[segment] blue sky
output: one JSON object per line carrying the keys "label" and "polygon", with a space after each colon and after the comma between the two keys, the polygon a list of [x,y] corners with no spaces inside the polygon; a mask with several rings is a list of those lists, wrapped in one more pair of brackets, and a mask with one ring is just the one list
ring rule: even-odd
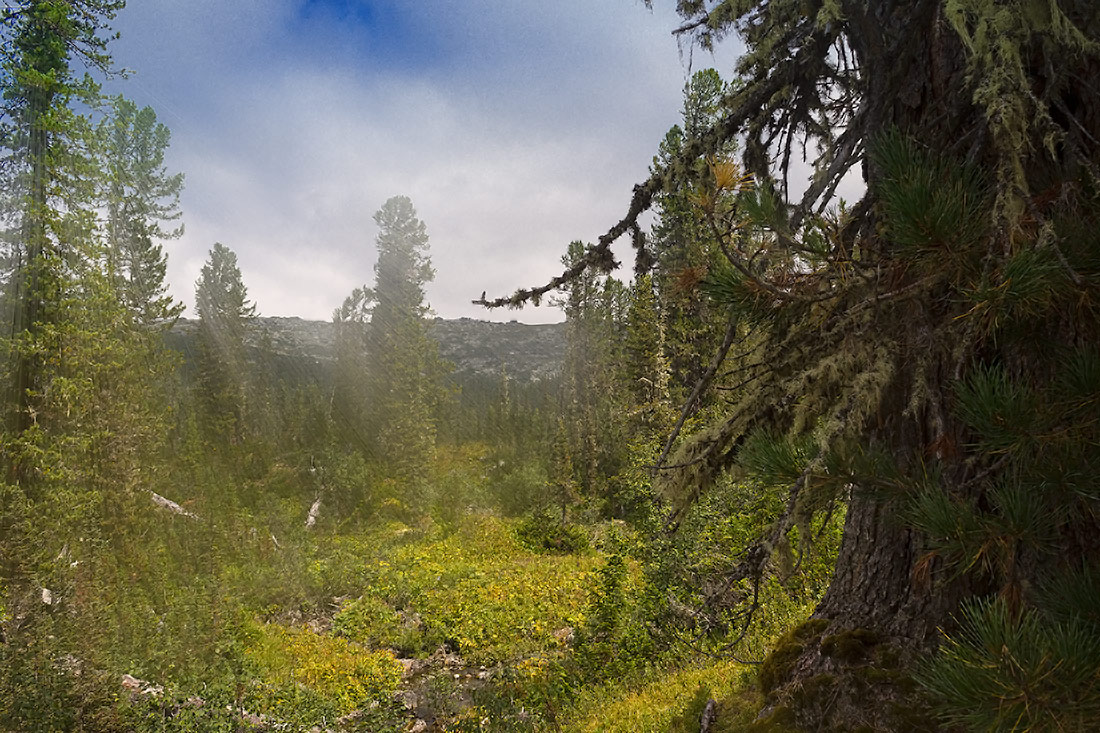
{"label": "blue sky", "polygon": [[[656,0],[654,12],[632,0],[133,0],[114,25],[123,36],[112,48],[117,63],[135,73],[110,87],[153,107],[174,133],[169,166],[187,175],[183,204],[186,235],[168,246],[173,293],[190,305],[200,266],[213,242],[221,241],[237,252],[246,284],[263,314],[327,318],[348,292],[373,278],[375,228],[371,216],[390,195],[409,195],[427,224],[437,276],[427,295],[438,315],[538,321],[561,320],[553,308],[489,314],[468,302],[483,291],[504,294],[555,275],[569,240],[593,240],[624,213],[632,185],[644,177],[661,136],[678,118],[681,90],[690,70],[670,32],[676,23],[673,0]],[[736,48],[717,59],[695,52],[694,66],[730,69]]]}

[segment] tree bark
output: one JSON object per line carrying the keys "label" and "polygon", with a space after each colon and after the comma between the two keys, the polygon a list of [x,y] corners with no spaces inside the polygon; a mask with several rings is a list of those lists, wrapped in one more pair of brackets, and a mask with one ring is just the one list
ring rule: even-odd
{"label": "tree bark", "polygon": [[[44,121],[51,103],[51,94],[44,88],[32,88],[29,93],[28,105],[25,112],[29,135],[28,154],[30,179],[23,216],[21,266],[16,276],[19,287],[13,325],[13,336],[25,336],[32,342],[40,331],[42,310],[47,231],[46,223],[47,195],[47,153],[49,141]],[[14,371],[11,425],[14,434],[20,435],[34,423],[30,402],[30,393],[33,388],[38,367],[35,359],[27,344],[16,346],[16,362]]]}
{"label": "tree bark", "polygon": [[[786,652],[792,656],[782,683],[769,693],[761,719],[781,720],[808,730],[851,730],[865,725],[874,730],[938,729],[906,678],[910,660],[933,649],[943,628],[949,628],[964,598],[989,589],[982,580],[938,573],[918,534],[904,527],[893,504],[861,494],[857,486],[849,503],[843,537],[831,584],[812,617],[819,622],[796,641],[788,638]],[[866,99],[878,100],[865,142],[895,127],[933,150],[991,171],[998,161],[985,112],[975,106],[968,78],[967,56],[957,33],[945,21],[940,0],[910,0],[904,3],[852,1],[843,4],[851,29],[847,38],[864,74]],[[910,401],[908,379],[899,378],[869,438],[889,448],[900,462],[914,464],[933,453],[929,448],[945,438],[963,445],[962,433],[937,416],[902,417]],[[1072,90],[1048,103],[1055,118],[1058,109],[1072,110],[1083,137],[1100,140],[1100,100]],[[1029,140],[1028,184],[1038,192],[1071,177],[1072,167],[1043,153],[1042,140]],[[945,483],[961,496],[972,496],[963,483],[965,451],[942,461]],[[1022,41],[1038,95],[1045,88],[1048,59]],[[1018,364],[1023,346],[1007,343],[987,345],[982,355],[996,361]],[[900,336],[912,360],[930,347],[919,328],[905,328]],[[957,345],[946,344],[938,367],[939,389],[947,393],[956,371],[946,357]],[[928,323],[945,322],[958,316],[930,302],[918,305]],[[880,173],[872,163],[864,163],[864,177],[872,193]],[[1081,78],[1090,78],[1091,60],[1076,58]],[[1068,345],[1082,338],[1079,328],[1064,329],[1078,335],[1061,339]],[[1084,15],[1086,4],[1062,3]],[[872,683],[865,671],[872,666],[879,670]],[[876,230],[873,212],[864,233]],[[890,242],[879,242],[888,257]],[[906,16],[904,28],[896,20]]]}

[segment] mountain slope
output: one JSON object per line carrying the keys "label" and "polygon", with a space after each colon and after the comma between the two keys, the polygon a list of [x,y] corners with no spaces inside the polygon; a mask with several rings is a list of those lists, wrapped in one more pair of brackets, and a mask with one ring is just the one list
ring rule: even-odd
{"label": "mountain slope", "polygon": [[[554,377],[560,368],[565,341],[564,324],[529,325],[513,321],[506,323],[487,322],[467,318],[455,319],[435,318],[431,331],[439,343],[441,356],[454,365],[456,377],[466,377],[498,375],[502,368],[514,379],[521,381],[540,381]],[[275,358],[300,372],[326,372],[334,359],[335,328],[331,322],[306,320],[295,317],[263,317],[257,319],[258,325],[251,344],[258,355]],[[197,320],[180,319],[167,335],[168,345],[183,354],[186,364],[194,361]]]}

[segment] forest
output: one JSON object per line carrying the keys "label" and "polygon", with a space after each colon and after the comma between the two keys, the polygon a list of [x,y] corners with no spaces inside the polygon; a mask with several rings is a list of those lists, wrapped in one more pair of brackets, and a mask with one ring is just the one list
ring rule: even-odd
{"label": "forest", "polygon": [[[679,122],[654,144],[648,171],[597,238],[561,243],[558,277],[472,298],[488,315],[546,302],[561,310],[560,327],[435,319],[427,294],[435,277],[428,222],[405,194],[372,204],[377,261],[362,286],[338,295],[330,324],[262,318],[232,243],[212,242],[195,286],[193,318],[168,288],[168,258],[184,227],[184,173],[169,166],[172,135],[156,110],[103,90],[120,75],[110,49],[125,0],[11,0],[0,7],[0,207],[3,418],[0,434],[0,732],[226,731],[700,731],[1100,731],[1100,5],[1093,0],[676,0],[680,44],[701,51],[736,42],[744,47],[733,68],[694,70],[684,87]],[[622,241],[635,260],[624,269],[611,246]],[[851,179],[862,181],[856,202],[839,195]]]}

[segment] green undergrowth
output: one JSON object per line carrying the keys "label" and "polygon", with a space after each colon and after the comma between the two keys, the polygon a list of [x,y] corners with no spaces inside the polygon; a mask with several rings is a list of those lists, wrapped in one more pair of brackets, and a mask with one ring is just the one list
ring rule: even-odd
{"label": "green undergrowth", "polygon": [[[702,658],[665,629],[682,628],[666,599],[698,600],[667,579],[684,568],[655,566],[638,531],[621,522],[563,526],[557,517],[507,518],[476,506],[479,493],[450,502],[462,512],[410,514],[400,507],[382,508],[368,518],[340,516],[338,503],[326,504],[316,528],[302,526],[314,493],[302,473],[277,462],[254,474],[231,476],[244,487],[227,488],[222,476],[211,470],[195,471],[195,485],[168,481],[156,489],[184,506],[193,518],[164,512],[139,493],[115,515],[116,529],[94,552],[75,545],[48,582],[59,601],[47,608],[30,593],[5,594],[0,616],[10,643],[0,646],[0,692],[35,690],[14,706],[0,701],[1,730],[237,731],[247,715],[302,731],[358,712],[358,719],[334,727],[340,730],[401,730],[410,718],[394,693],[431,683],[431,695],[449,700],[437,709],[448,730],[695,730],[707,699],[719,700],[718,732],[759,708],[745,668],[728,662],[697,666]],[[682,530],[688,574],[721,575],[742,537],[710,516]],[[814,592],[792,593],[790,584],[764,588],[771,603],[761,611],[749,651],[763,647],[804,614]],[[118,685],[125,673],[165,690],[160,697],[130,699]],[[458,457],[447,475],[456,486],[477,472],[477,457]],[[414,679],[402,680],[399,656],[431,660]],[[462,657],[454,669],[437,669],[440,649]],[[725,640],[699,638],[685,627],[681,633],[716,651]],[[79,661],[81,677],[57,665],[58,658]],[[15,613],[28,615],[16,634]]]}
{"label": "green undergrowth", "polygon": [[389,700],[401,680],[401,668],[391,652],[369,650],[341,638],[318,634],[308,629],[287,627],[276,624],[250,624],[242,635],[246,643],[244,655],[257,677],[253,685],[257,710],[285,720],[303,693],[340,715]]}
{"label": "green undergrowth", "polygon": [[433,531],[413,541],[400,539],[409,534],[400,528],[390,528],[391,539],[384,551],[365,565],[369,578],[363,594],[346,605],[333,618],[333,628],[338,634],[373,648],[388,647],[423,656],[444,644],[473,664],[487,665],[559,649],[569,629],[583,625],[590,583],[601,560],[597,553],[551,554],[533,552],[518,540],[512,522],[487,515],[464,517],[451,531]]}
{"label": "green undergrowth", "polygon": [[715,721],[710,730],[714,733],[742,730],[736,726],[751,720],[758,707],[758,702],[752,693],[753,671],[744,665],[731,661],[720,661],[707,665],[661,671],[652,674],[647,682],[634,685],[609,684],[582,693],[572,714],[562,729],[569,733],[694,733],[699,730],[701,717],[708,700],[718,700]]}

